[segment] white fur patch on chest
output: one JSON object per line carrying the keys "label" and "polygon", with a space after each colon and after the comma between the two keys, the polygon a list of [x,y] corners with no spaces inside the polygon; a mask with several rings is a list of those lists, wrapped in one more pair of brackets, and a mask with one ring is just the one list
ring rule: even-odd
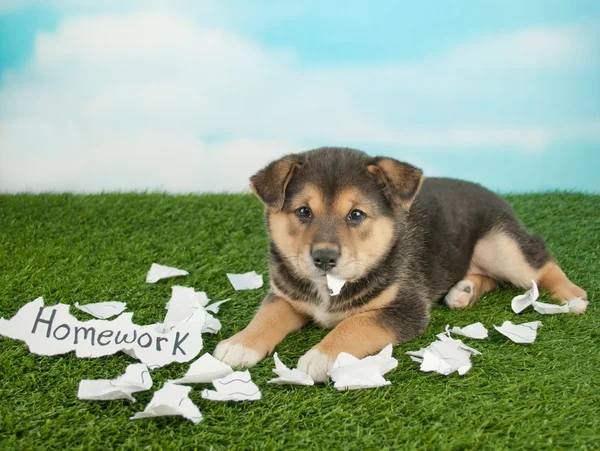
{"label": "white fur patch on chest", "polygon": [[331,297],[329,288],[326,279],[323,277],[315,281],[315,283],[320,300],[319,304],[313,304],[310,308],[310,313],[314,320],[323,326],[329,328],[333,327],[347,317],[349,313],[343,312],[338,312],[332,313],[328,311],[330,306]]}

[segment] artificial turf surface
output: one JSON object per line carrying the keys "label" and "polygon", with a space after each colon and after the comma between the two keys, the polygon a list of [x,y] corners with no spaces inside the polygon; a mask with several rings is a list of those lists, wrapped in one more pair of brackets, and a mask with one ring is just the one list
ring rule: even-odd
{"label": "artificial turf surface", "polygon": [[[428,330],[418,339],[394,347],[400,366],[386,376],[393,385],[369,390],[337,392],[331,384],[323,387],[272,386],[265,383],[272,377],[272,357],[250,370],[253,378],[262,391],[262,401],[243,403],[220,403],[201,400],[200,392],[204,385],[195,386],[190,395],[205,417],[197,426],[179,416],[132,421],[127,418],[142,409],[165,380],[182,376],[188,364],[173,364],[153,372],[154,389],[136,394],[137,403],[80,401],[75,397],[80,379],[115,378],[133,361],[123,354],[95,359],[78,359],[72,354],[50,357],[30,354],[25,343],[0,337],[0,449],[68,448],[261,449],[471,449],[494,448],[527,449],[594,449],[600,445],[600,319],[598,263],[600,256],[600,196],[567,193],[506,196],[530,231],[543,235],[563,268],[574,282],[586,289],[591,302],[587,314],[542,316],[530,309],[517,317],[510,308],[510,299],[521,291],[506,289],[495,291],[467,310],[451,311],[441,306],[434,309]],[[260,203],[249,195],[170,196],[159,194],[107,194],[87,196],[69,195],[0,195],[0,315],[10,319],[23,304],[43,295],[46,304],[117,300],[126,301],[138,325],[162,321],[172,285],[187,285],[206,292],[214,300],[231,297],[218,314],[224,327],[218,335],[205,334],[205,351],[212,352],[218,341],[245,327],[268,288],[234,293],[224,273],[254,271],[267,275],[266,240]],[[428,345],[447,324],[462,326],[481,320],[490,331],[490,337],[482,341],[463,339],[484,354],[473,358],[473,368],[465,376],[425,374],[403,353]],[[276,348],[283,362],[294,367],[298,358],[327,333],[313,325],[291,335]],[[544,322],[533,345],[518,345],[492,330],[507,319],[518,323],[540,319]],[[190,276],[145,284],[145,275],[152,261],[189,270]],[[77,311],[73,315],[86,320],[85,314]]]}

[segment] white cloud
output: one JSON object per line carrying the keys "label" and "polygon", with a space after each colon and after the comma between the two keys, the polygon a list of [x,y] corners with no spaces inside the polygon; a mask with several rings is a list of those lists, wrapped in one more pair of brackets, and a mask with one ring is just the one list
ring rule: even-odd
{"label": "white cloud", "polygon": [[594,42],[580,29],[534,29],[466,44],[415,65],[384,64],[365,67],[304,67],[293,52],[269,49],[225,29],[205,26],[176,13],[159,9],[109,16],[67,18],[56,32],[38,35],[32,62],[25,68],[5,75],[0,97],[0,190],[69,190],[86,191],[158,188],[172,191],[239,190],[247,187],[247,177],[272,158],[316,144],[422,149],[503,147],[531,151],[541,149],[553,141],[576,136],[583,129],[589,139],[600,140],[592,124],[573,124],[562,127],[497,125],[469,121],[456,124],[453,117],[445,127],[424,122],[443,101],[464,102],[466,97],[491,89],[487,69],[544,69],[583,63]]}

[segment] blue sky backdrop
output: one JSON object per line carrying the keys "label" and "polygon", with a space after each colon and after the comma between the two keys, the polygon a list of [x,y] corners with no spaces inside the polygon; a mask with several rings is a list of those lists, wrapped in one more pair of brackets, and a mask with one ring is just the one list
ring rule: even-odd
{"label": "blue sky backdrop", "polygon": [[429,175],[451,176],[476,181],[501,192],[517,192],[562,189],[600,192],[600,23],[600,0],[426,0],[421,2],[336,0],[172,0],[0,0],[0,191],[97,191],[154,189],[181,192],[247,190],[247,178],[267,162],[284,154],[324,145],[348,146],[413,162]]}

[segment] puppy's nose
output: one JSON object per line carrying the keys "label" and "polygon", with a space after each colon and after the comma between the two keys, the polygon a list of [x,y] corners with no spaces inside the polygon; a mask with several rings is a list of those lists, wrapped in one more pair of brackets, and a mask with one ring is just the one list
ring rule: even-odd
{"label": "puppy's nose", "polygon": [[335,267],[339,258],[339,254],[336,250],[328,249],[320,249],[312,252],[312,258],[315,266],[325,271]]}

